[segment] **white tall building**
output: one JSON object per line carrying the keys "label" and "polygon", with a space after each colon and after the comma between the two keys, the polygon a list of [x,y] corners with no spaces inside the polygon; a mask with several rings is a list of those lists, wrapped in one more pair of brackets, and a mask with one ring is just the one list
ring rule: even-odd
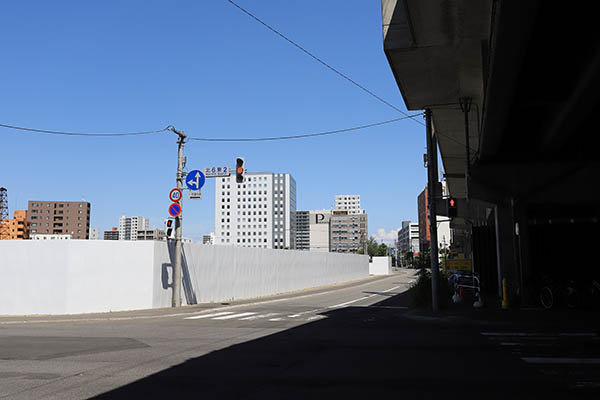
{"label": "white tall building", "polygon": [[236,176],[215,178],[216,182],[215,191],[215,236],[214,245],[235,245],[245,247],[256,247],[282,249],[286,248],[291,249],[295,248],[296,219],[296,182],[290,174],[265,173],[246,173],[244,182],[240,184],[236,183]]}
{"label": "white tall building", "polygon": [[349,214],[365,214],[365,210],[361,209],[360,204],[360,195],[335,195],[335,210],[347,210]]}
{"label": "white tall building", "polygon": [[137,216],[130,217],[123,216],[119,220],[119,240],[137,240],[137,236],[138,230],[149,230],[149,219],[143,217]]}
{"label": "white tall building", "polygon": [[305,250],[321,252],[328,252],[330,249],[330,222],[332,214],[332,210],[304,210],[300,211],[296,211],[296,250]]}
{"label": "white tall building", "polygon": [[404,253],[406,252],[419,253],[419,227],[418,223],[413,222],[409,221],[402,221],[402,228],[398,232],[398,250]]}
{"label": "white tall building", "polygon": [[90,227],[89,230],[89,240],[98,240],[99,238],[99,229],[96,227]]}

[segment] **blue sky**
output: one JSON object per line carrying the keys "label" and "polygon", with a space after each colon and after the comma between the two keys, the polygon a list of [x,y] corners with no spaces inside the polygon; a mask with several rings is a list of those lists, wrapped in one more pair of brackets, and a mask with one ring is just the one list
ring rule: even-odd
{"label": "blue sky", "polygon": [[[0,123],[49,130],[93,132],[128,132],[160,129],[170,124],[194,137],[250,137],[283,136],[346,128],[397,118],[403,116],[333,73],[223,0],[199,1],[143,1],[120,2],[42,1],[1,2],[0,9],[1,76]],[[241,143],[212,143],[193,141],[186,145],[187,169],[201,169],[208,166],[233,165],[236,156],[244,156],[248,171],[290,172],[297,181],[297,209],[331,208],[335,194],[361,194],[361,203],[369,215],[369,234],[381,238],[400,227],[402,220],[417,219],[417,195],[426,185],[424,126],[409,120],[354,132],[315,138],[273,142]],[[0,185],[8,189],[10,212],[27,207],[27,200],[91,201],[92,209],[91,223],[102,231],[117,225],[120,215],[149,216],[152,226],[161,227],[169,206],[168,193],[174,187],[177,149],[174,133],[132,137],[94,138],[33,134],[1,128]],[[359,0],[303,1],[235,0],[245,8],[328,63],[403,110],[405,106],[383,52],[380,2]],[[209,179],[203,190],[203,200],[184,201],[184,235],[197,240],[214,229],[214,180]]]}

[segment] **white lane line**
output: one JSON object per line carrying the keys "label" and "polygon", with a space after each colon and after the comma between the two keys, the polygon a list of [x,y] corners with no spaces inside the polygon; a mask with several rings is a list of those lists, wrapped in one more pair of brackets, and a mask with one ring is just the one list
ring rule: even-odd
{"label": "white lane line", "polygon": [[522,357],[521,359],[527,363],[538,364],[571,364],[569,365],[578,364],[600,364],[600,358],[577,358],[555,357]]}
{"label": "white lane line", "polygon": [[316,316],[310,317],[306,319],[306,321],[310,321],[312,320],[325,318],[326,317],[322,315],[318,315]]}
{"label": "white lane line", "polygon": [[273,319],[269,319],[269,321],[281,321],[284,319],[282,318],[271,318]]}
{"label": "white lane line", "polygon": [[240,318],[240,320],[252,320],[269,317],[274,316],[279,314],[277,313],[268,313],[266,314],[261,314],[247,317],[243,318]]}
{"label": "white lane line", "polygon": [[315,310],[311,310],[297,313],[292,315],[288,315],[289,318],[296,318],[303,315],[312,313],[320,311],[322,311],[322,309],[313,309]]}
{"label": "white lane line", "polygon": [[236,318],[243,317],[256,314],[255,312],[243,312],[245,313],[241,313],[229,315],[213,318],[213,320],[224,320]]}
{"label": "white lane line", "polygon": [[[363,300],[379,295],[379,293],[374,293],[376,294],[371,294],[354,300],[339,304],[330,306],[327,308],[338,308]],[[402,286],[396,286],[394,287],[389,289],[382,292],[380,293],[387,293],[400,287]]]}
{"label": "white lane line", "polygon": [[219,313],[215,313],[199,315],[183,318],[186,319],[190,319],[190,320],[206,318],[224,315],[231,314],[233,314],[233,312],[217,312]]}

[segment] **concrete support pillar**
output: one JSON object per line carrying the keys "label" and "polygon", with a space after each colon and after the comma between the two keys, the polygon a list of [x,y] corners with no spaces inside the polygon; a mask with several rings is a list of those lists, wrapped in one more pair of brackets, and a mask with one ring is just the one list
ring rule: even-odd
{"label": "concrete support pillar", "polygon": [[515,223],[518,228],[515,229],[515,242],[517,254],[518,266],[520,276],[521,300],[524,304],[534,304],[535,300],[534,296],[535,280],[531,266],[529,232],[528,218],[525,204],[516,201],[513,205],[513,212]]}
{"label": "concrete support pillar", "polygon": [[509,199],[507,199],[497,203],[495,207],[496,248],[497,250],[498,276],[499,285],[498,290],[499,297],[502,298],[502,290],[501,281],[505,278],[509,284],[508,291],[510,304],[513,304],[521,290],[520,287],[520,272],[519,272],[516,258],[517,250],[515,246],[516,242],[515,237],[515,228],[513,216],[513,208]]}

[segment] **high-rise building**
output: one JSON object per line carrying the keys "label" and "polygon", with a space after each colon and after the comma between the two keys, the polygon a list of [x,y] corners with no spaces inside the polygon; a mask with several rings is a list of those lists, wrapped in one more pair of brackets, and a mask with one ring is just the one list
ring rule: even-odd
{"label": "high-rise building", "polygon": [[296,210],[296,250],[310,250],[310,211],[306,210]]}
{"label": "high-rise building", "polygon": [[420,251],[419,244],[419,224],[409,221],[402,221],[402,228],[398,232],[398,237],[397,241],[398,245],[398,250],[402,253],[411,252],[416,255]]}
{"label": "high-rise building", "polygon": [[294,249],[296,240],[296,184],[294,178],[288,173],[246,173],[244,183],[236,183],[236,176],[215,178],[215,245],[233,245],[245,247],[256,247],[280,249]]}
{"label": "high-rise building", "polygon": [[137,216],[128,217],[123,215],[119,220],[119,240],[137,240],[137,234],[138,230],[149,230],[149,219],[143,217]]}
{"label": "high-rise building", "polygon": [[337,210],[347,210],[349,214],[365,214],[365,210],[361,209],[360,204],[360,195],[336,195],[334,201],[336,211]]}
{"label": "high-rise building", "polygon": [[103,239],[106,240],[119,240],[119,232],[117,227],[113,227],[110,231],[104,231],[103,235]]}
{"label": "high-rise building", "polygon": [[351,214],[349,210],[333,210],[330,222],[330,248],[332,252],[357,252],[364,244],[368,238],[368,215],[363,213],[357,214]]}
{"label": "high-rise building", "polygon": [[330,251],[330,221],[333,210],[305,210],[296,212],[296,250],[304,250],[326,252]]}
{"label": "high-rise building", "polygon": [[29,225],[27,221],[27,210],[15,210],[13,213],[13,219],[4,219],[0,221],[0,224],[4,224],[4,230],[2,235],[0,235],[0,240],[23,240],[29,238]]}
{"label": "high-rise building", "polygon": [[28,201],[27,220],[30,230],[30,234],[42,234],[71,235],[72,239],[89,239],[89,234],[91,205],[89,202],[51,201]]}

